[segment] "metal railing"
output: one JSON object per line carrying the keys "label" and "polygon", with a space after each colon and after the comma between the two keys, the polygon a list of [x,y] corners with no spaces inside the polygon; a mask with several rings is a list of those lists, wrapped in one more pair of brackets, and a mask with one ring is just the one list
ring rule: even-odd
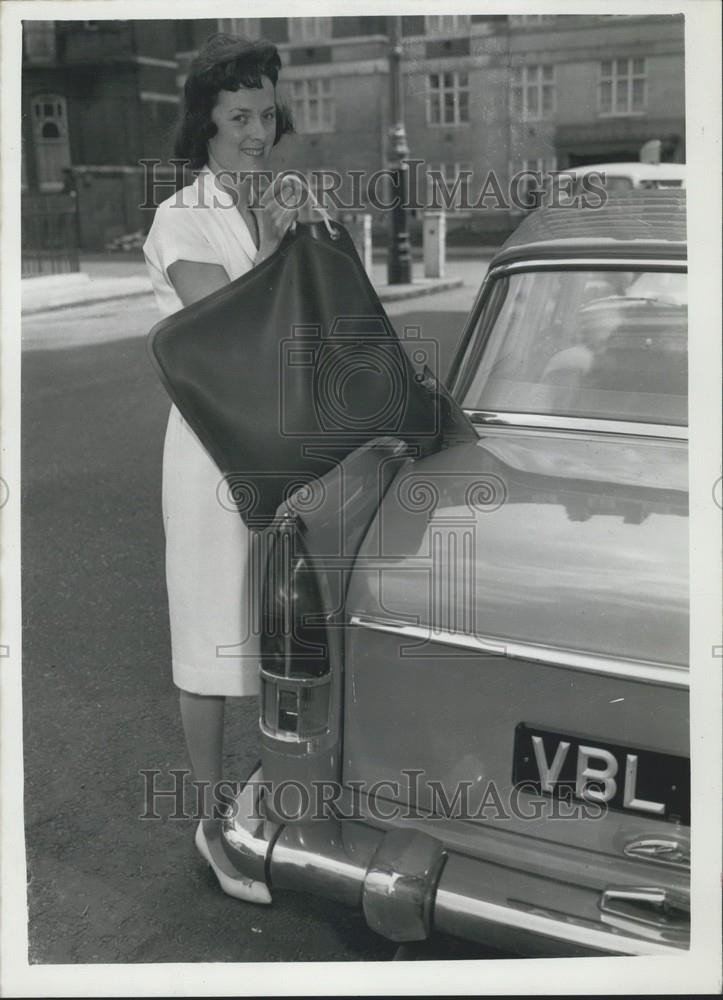
{"label": "metal railing", "polygon": [[21,213],[21,274],[23,278],[43,275],[79,272],[77,209],[72,196],[59,194],[24,198]]}

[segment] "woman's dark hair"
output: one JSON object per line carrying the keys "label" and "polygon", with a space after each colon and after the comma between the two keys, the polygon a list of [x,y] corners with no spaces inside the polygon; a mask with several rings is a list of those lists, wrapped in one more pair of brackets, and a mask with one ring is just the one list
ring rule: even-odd
{"label": "woman's dark hair", "polygon": [[[218,33],[209,37],[191,63],[184,86],[181,116],[174,141],[174,154],[176,158],[186,161],[191,170],[198,170],[207,163],[207,142],[218,130],[210,118],[220,90],[236,91],[239,87],[259,88],[263,86],[262,77],[268,78],[275,88],[281,66],[281,60],[276,47],[265,40],[251,41],[230,34]],[[289,110],[277,100],[275,145],[285,134],[294,132],[292,116]]]}

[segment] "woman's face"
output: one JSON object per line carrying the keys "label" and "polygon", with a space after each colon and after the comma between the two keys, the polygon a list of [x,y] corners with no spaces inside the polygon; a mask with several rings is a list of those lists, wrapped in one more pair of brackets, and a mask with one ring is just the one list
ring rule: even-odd
{"label": "woman's face", "polygon": [[268,158],[274,143],[276,131],[276,110],[274,86],[268,78],[262,77],[262,88],[248,88],[242,87],[235,91],[220,90],[210,117],[217,127],[217,132],[208,142],[208,149],[220,166],[233,170],[245,171],[255,171],[267,169]]}

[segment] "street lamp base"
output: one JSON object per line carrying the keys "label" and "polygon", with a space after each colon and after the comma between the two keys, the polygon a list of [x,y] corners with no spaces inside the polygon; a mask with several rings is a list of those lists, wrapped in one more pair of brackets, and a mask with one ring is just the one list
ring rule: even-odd
{"label": "street lamp base", "polygon": [[411,247],[408,234],[395,233],[392,237],[390,244],[388,262],[388,284],[412,284],[412,268]]}

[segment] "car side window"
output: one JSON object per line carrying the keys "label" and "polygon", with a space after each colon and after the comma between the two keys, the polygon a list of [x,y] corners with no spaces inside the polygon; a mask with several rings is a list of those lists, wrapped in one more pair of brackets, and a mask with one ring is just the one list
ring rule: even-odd
{"label": "car side window", "polygon": [[490,304],[495,310],[492,322],[484,309],[478,327],[487,326],[484,348],[473,372],[468,371],[467,388],[463,390],[462,404],[466,409],[683,424],[687,418],[687,276],[680,272],[551,269],[518,273],[498,279],[505,286]]}

